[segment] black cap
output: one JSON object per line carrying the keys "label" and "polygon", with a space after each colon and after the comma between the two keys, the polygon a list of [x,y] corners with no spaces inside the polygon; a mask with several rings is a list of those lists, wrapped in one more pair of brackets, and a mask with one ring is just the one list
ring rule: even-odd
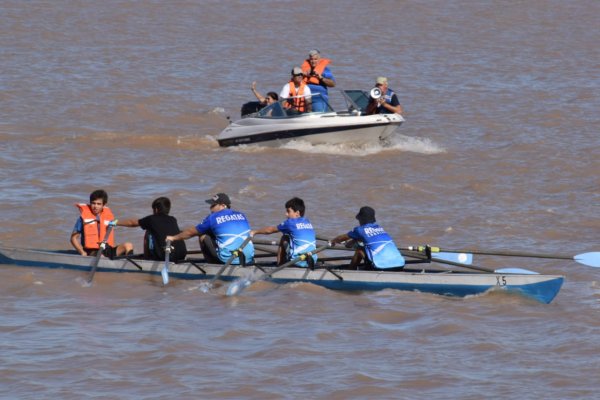
{"label": "black cap", "polygon": [[355,217],[360,223],[362,225],[369,223],[374,223],[376,222],[375,217],[375,211],[373,208],[366,206],[360,208],[359,212]]}
{"label": "black cap", "polygon": [[206,203],[210,204],[211,206],[215,204],[223,204],[229,207],[231,204],[231,202],[227,194],[223,193],[218,193],[211,198],[206,200]]}

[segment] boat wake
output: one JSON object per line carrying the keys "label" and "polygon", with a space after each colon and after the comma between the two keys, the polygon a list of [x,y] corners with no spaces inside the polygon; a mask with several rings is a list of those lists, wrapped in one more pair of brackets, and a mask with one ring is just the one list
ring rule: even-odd
{"label": "boat wake", "polygon": [[[410,137],[398,134],[393,136],[384,142],[370,144],[358,145],[346,143],[344,144],[312,144],[307,141],[301,140],[292,140],[280,146],[281,149],[286,149],[299,151],[304,153],[317,154],[342,155],[360,157],[367,156],[384,152],[398,151],[425,154],[438,154],[447,152],[444,148],[438,145],[428,138]],[[231,151],[237,151],[247,153],[259,152],[272,150],[273,146],[263,146],[256,144],[251,145],[242,145],[231,148]]]}
{"label": "boat wake", "polygon": [[324,144],[314,145],[302,140],[289,142],[281,147],[309,153],[336,154],[355,156],[366,156],[383,152],[392,151],[403,151],[414,152],[424,154],[433,154],[444,153],[446,150],[434,143],[428,138],[417,138],[400,135],[394,135],[384,142],[363,145],[341,144],[332,145]]}

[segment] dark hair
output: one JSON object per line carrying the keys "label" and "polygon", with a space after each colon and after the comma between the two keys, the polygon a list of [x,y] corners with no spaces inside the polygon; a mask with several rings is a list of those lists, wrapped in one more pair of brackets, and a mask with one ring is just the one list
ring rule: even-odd
{"label": "dark hair", "polygon": [[159,197],[154,200],[152,204],[152,208],[154,211],[155,209],[157,214],[163,214],[168,215],[170,211],[171,206],[171,202],[169,198],[165,197]]}
{"label": "dark hair", "polygon": [[102,199],[103,200],[103,204],[107,204],[108,200],[108,195],[106,191],[101,189],[100,189],[93,191],[90,195],[90,204],[94,201],[98,199]]}
{"label": "dark hair", "polygon": [[305,210],[305,205],[303,200],[297,197],[294,197],[286,202],[285,205],[286,210],[288,208],[292,209],[292,210],[300,213],[300,216],[304,216]]}
{"label": "dark hair", "polygon": [[279,99],[279,97],[277,93],[273,92],[268,92],[266,95],[266,97],[270,97],[276,101],[280,100]]}

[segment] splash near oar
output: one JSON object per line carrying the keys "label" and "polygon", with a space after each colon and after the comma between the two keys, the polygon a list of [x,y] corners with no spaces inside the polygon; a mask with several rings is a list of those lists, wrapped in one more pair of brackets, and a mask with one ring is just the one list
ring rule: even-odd
{"label": "splash near oar", "polygon": [[215,283],[220,277],[228,266],[232,263],[234,259],[240,256],[240,254],[243,254],[243,250],[248,243],[249,243],[252,238],[251,236],[248,236],[242,243],[239,248],[233,251],[231,255],[228,259],[226,263],[221,267],[215,275],[207,284],[201,285],[200,290],[206,293],[213,287]]}
{"label": "splash near oar", "polygon": [[91,265],[91,270],[88,277],[87,283],[90,284],[93,279],[102,254],[106,247],[108,240],[114,226],[109,224],[106,231],[105,236],[102,242],[100,243],[94,259]]}
{"label": "splash near oar", "polygon": [[322,246],[312,251],[307,252],[302,254],[288,262],[285,263],[269,272],[262,275],[255,279],[253,279],[250,277],[242,278],[237,280],[230,285],[227,290],[227,296],[233,296],[239,294],[254,282],[260,280],[268,279],[269,278],[276,273],[301,261],[305,261],[305,260],[313,255],[318,253],[330,247],[329,243],[326,245]]}
{"label": "splash near oar", "polygon": [[163,283],[166,286],[169,282],[169,272],[170,254],[172,250],[171,243],[169,239],[167,242],[166,240],[165,255],[165,262],[163,268],[161,272]]}
{"label": "splash near oar", "polygon": [[[597,268],[600,268],[600,252],[590,252],[574,255],[549,254],[522,252],[516,252],[496,250],[491,250],[487,251],[474,249],[460,250],[446,249],[442,249],[439,247],[431,247],[432,252],[461,253],[468,253],[484,255],[513,257],[534,258],[566,260],[571,260],[584,265]],[[414,251],[421,251],[425,246],[411,246],[406,249]]]}

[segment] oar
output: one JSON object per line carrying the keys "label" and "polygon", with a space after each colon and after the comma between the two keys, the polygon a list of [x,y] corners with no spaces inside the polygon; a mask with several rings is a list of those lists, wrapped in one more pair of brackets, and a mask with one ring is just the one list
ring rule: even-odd
{"label": "oar", "polygon": [[539,274],[536,272],[525,269],[517,268],[504,268],[495,270],[471,264],[467,264],[441,259],[435,257],[431,257],[417,253],[411,253],[410,256],[416,258],[424,260],[430,260],[438,263],[461,267],[467,269],[471,269],[489,273],[504,274]]}
{"label": "oar", "polygon": [[[442,252],[436,247],[431,247],[431,251],[437,253],[435,258],[466,264],[471,264],[473,259],[473,255],[466,252]],[[398,248],[401,252],[406,250],[411,251],[415,251],[424,252],[426,248],[425,246],[411,246],[407,248]],[[353,251],[356,250],[352,248],[338,247],[331,247],[331,249],[338,250],[346,250]],[[318,236],[317,236],[317,240],[326,240]]]}
{"label": "oar", "polygon": [[165,262],[162,270],[161,273],[163,281],[163,285],[167,285],[169,281],[169,265],[171,249],[171,241],[167,239],[166,243],[165,252]]}
{"label": "oar", "polygon": [[231,255],[223,266],[219,269],[215,275],[207,284],[202,286],[201,290],[204,292],[208,292],[212,288],[214,284],[220,277],[228,266],[232,263],[235,258],[237,258],[244,248],[252,238],[251,236],[248,236],[242,243],[238,249],[233,251]]}
{"label": "oar", "polygon": [[468,252],[464,252],[460,251],[452,252],[441,251],[439,247],[423,246],[410,246],[405,248],[398,248],[401,252],[406,251],[415,251],[429,253],[436,253],[435,256],[437,259],[441,259],[449,261],[456,262],[464,264],[472,264],[473,258],[473,254]]}
{"label": "oar", "polygon": [[[442,251],[450,253],[461,253],[466,252],[474,254],[515,257],[534,258],[556,259],[563,260],[572,260],[578,263],[592,267],[600,268],[600,252],[590,252],[574,255],[544,254],[521,252],[499,251],[491,250],[493,251],[471,250],[461,250],[441,249],[438,247],[432,247],[432,251]],[[407,249],[416,250],[420,247],[418,246],[411,246]]]}
{"label": "oar", "polygon": [[99,248],[92,263],[90,274],[89,272],[87,283],[90,284],[94,277],[100,259],[102,255],[103,251],[106,247],[107,242],[112,231],[113,227],[112,225],[108,225],[103,241],[99,244]]}
{"label": "oar", "polygon": [[[287,262],[267,273],[262,274],[259,278],[255,279],[255,281],[267,279],[276,273],[301,261],[303,261],[315,254],[316,254],[328,248],[331,245],[328,242],[328,244],[320,247],[312,251],[307,252],[302,254],[288,262]],[[244,278],[234,282],[228,287],[227,292],[227,296],[232,296],[241,293],[244,289],[252,284],[253,280],[249,278]]]}

